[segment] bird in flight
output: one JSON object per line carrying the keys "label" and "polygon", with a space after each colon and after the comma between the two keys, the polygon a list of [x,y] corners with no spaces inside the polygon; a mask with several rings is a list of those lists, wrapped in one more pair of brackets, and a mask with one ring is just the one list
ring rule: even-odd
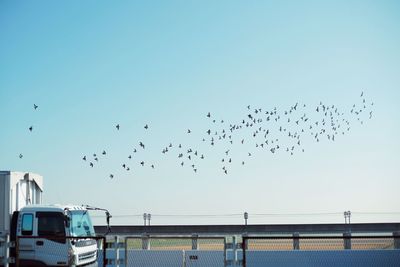
{"label": "bird in flight", "polygon": [[38,107],[38,105],[34,104],[34,109],[36,110]]}
{"label": "bird in flight", "polygon": [[115,126],[117,129],[118,131],[120,129],[120,125],[118,124]]}
{"label": "bird in flight", "polygon": [[33,126],[30,126],[29,129],[30,132],[32,132],[33,128]]}
{"label": "bird in flight", "polygon": [[147,123],[144,127],[146,130],[149,128]]}
{"label": "bird in flight", "polygon": [[22,159],[23,157],[23,155],[21,154],[19,154],[19,158]]}
{"label": "bird in flight", "polygon": [[111,174],[108,176],[112,179],[115,177],[113,176],[115,175]]}
{"label": "bird in flight", "polygon": [[86,161],[86,157],[85,155],[82,159],[85,161]]}

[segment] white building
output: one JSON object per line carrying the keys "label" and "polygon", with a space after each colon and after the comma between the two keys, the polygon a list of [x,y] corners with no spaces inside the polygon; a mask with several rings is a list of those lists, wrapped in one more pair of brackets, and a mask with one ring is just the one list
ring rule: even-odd
{"label": "white building", "polygon": [[15,211],[19,210],[26,205],[31,204],[42,204],[43,182],[43,177],[35,173],[31,173],[8,171],[0,171],[0,203],[2,203],[0,206],[0,231],[9,231],[10,219],[10,215]]}

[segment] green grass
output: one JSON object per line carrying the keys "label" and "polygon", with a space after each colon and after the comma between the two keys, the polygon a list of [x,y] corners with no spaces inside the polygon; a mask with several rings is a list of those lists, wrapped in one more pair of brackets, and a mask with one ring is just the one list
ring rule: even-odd
{"label": "green grass", "polygon": [[[154,238],[149,239],[151,250],[192,250],[192,239],[182,239]],[[224,250],[224,244],[223,240],[219,239],[198,239],[198,248],[201,250]],[[127,238],[127,249],[142,249],[142,238]]]}

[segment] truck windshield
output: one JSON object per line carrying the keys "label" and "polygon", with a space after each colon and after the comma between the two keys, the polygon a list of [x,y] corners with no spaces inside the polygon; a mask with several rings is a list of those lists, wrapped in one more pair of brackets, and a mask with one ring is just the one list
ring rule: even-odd
{"label": "truck windshield", "polygon": [[88,211],[80,210],[78,211],[71,211],[70,230],[71,237],[72,236],[80,237],[91,236],[95,236],[95,232],[89,215]]}

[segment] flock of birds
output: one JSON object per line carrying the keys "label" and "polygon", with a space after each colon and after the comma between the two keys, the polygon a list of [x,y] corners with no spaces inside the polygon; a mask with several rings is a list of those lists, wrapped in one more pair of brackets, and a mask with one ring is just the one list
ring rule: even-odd
{"label": "flock of birds", "polygon": [[[233,123],[228,123],[221,119],[217,119],[209,112],[205,114],[210,124],[210,128],[204,130],[201,142],[212,147],[224,147],[222,156],[220,157],[221,171],[228,175],[230,166],[235,163],[243,165],[254,156],[253,150],[258,149],[267,151],[273,154],[280,152],[285,152],[292,156],[296,153],[305,151],[302,140],[308,135],[316,142],[326,139],[334,142],[339,135],[344,135],[351,130],[351,124],[355,121],[363,124],[366,119],[371,119],[373,114],[372,107],[374,103],[368,103],[362,91],[359,103],[353,104],[349,112],[344,112],[334,105],[330,105],[320,102],[313,110],[313,114],[306,114],[307,105],[296,103],[286,110],[280,111],[275,107],[271,109],[252,108],[249,104],[246,108],[246,112],[241,119]],[[185,146],[180,143],[169,143],[159,151],[165,155],[170,155],[177,159],[177,164],[183,167],[188,166],[197,174],[200,161],[205,160],[205,154],[191,146]],[[240,151],[245,151],[240,160],[233,158],[232,153],[237,146],[241,146]],[[97,156],[93,153],[93,160],[89,161],[89,166],[94,167],[93,161],[98,162]],[[121,167],[127,171],[132,171],[127,163],[121,163]],[[142,141],[138,142],[140,151],[147,147]],[[145,160],[139,160],[139,166],[145,167]],[[122,128],[118,124],[114,126],[118,132]],[[194,131],[188,128],[186,133],[190,135]],[[144,129],[149,131],[149,125],[145,124]],[[151,163],[150,167],[154,170],[155,164]],[[114,179],[114,174],[110,173],[109,177]],[[133,153],[138,153],[138,149],[134,148]],[[131,160],[133,156],[129,155],[127,159]],[[88,161],[85,155],[82,160]],[[362,114],[369,114],[366,118]]]}
{"label": "flock of birds", "polygon": [[[311,108],[302,103],[297,103],[284,110],[280,110],[276,107],[265,109],[258,107],[247,106],[241,118],[237,121],[228,123],[223,119],[218,119],[210,112],[206,112],[205,117],[208,121],[210,127],[202,131],[198,146],[202,144],[209,146],[207,152],[217,147],[223,152],[218,160],[223,173],[228,174],[233,163],[243,165],[257,154],[255,150],[265,151],[272,154],[285,153],[291,156],[305,152],[305,145],[307,136],[313,141],[318,143],[325,139],[334,143],[340,137],[350,131],[354,123],[364,124],[365,120],[372,119],[374,103],[368,101],[364,96],[364,92],[360,93],[359,100],[344,112],[336,105],[321,102],[317,105]],[[170,142],[158,150],[165,156],[172,156],[180,167],[190,167],[194,173],[198,173],[199,167],[207,155],[192,146],[186,146],[181,143],[174,143]],[[140,159],[140,152],[147,148],[143,141],[138,141],[131,154],[127,156],[125,162],[121,162],[120,167],[126,171],[133,171],[136,163],[138,167],[148,167],[152,169],[156,169],[156,164]],[[82,160],[87,163],[90,168],[94,168],[99,162],[101,157],[108,156],[107,150],[82,156]],[[120,132],[123,128],[119,124],[115,124],[115,130]],[[143,128],[147,131],[151,130],[149,125],[145,124]],[[195,130],[187,129],[186,134],[191,135]],[[109,178],[114,178],[115,174],[110,172]],[[33,124],[27,129],[33,132]],[[34,104],[34,110],[38,110],[38,106]],[[215,158],[215,153],[209,158]],[[127,164],[134,161],[134,165]],[[239,155],[233,151],[239,151]],[[23,154],[18,155],[22,158]]]}

